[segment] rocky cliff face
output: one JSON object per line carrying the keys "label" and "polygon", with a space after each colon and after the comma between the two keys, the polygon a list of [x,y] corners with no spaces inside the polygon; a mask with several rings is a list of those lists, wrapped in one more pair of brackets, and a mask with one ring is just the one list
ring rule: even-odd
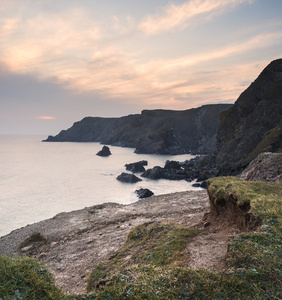
{"label": "rocky cliff face", "polygon": [[219,126],[217,138],[217,147],[218,151],[217,158],[217,164],[221,175],[238,174],[245,167],[259,154],[263,152],[282,152],[282,59],[278,59],[270,63],[262,72],[258,77],[240,96],[233,106],[228,110],[222,113]]}
{"label": "rocky cliff face", "polygon": [[131,115],[119,118],[109,118],[87,117],[80,121],[73,124],[71,128],[61,131],[57,136],[50,136],[44,141],[50,141],[61,142],[65,141],[76,142],[99,142],[104,144],[136,148],[135,153],[162,154],[174,154],[191,153],[204,154],[213,152],[216,148],[216,136],[221,112],[231,107],[231,104],[220,104],[216,105],[207,105],[197,108],[183,111],[161,110],[144,110],[141,114]]}

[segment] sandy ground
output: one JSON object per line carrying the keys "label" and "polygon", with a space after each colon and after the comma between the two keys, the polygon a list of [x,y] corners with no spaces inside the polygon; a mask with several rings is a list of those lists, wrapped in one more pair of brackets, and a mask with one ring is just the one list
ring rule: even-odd
{"label": "sandy ground", "polygon": [[[36,223],[14,231],[0,239],[0,255],[28,255],[37,258],[47,265],[55,276],[56,284],[67,293],[76,294],[86,294],[86,281],[89,274],[96,265],[108,258],[123,245],[130,230],[139,224],[150,221],[173,222],[184,225],[201,227],[206,234],[197,236],[187,247],[187,255],[189,255],[191,267],[215,270],[222,270],[225,266],[224,260],[227,250],[228,235],[233,233],[231,229],[227,230],[205,221],[204,215],[209,211],[209,200],[206,191],[189,191],[151,197],[129,205],[123,205],[112,203],[98,205],[67,213],[58,214],[53,218]],[[35,232],[38,232],[48,240],[46,241],[30,243],[21,248],[20,244]]]}

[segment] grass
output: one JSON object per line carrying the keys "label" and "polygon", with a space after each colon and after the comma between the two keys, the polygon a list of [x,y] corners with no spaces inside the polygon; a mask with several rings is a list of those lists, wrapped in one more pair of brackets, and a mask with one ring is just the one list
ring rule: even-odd
{"label": "grass", "polygon": [[108,275],[109,275],[122,269],[128,268],[129,266],[141,264],[148,264],[156,266],[165,266],[170,265],[179,266],[187,264],[187,256],[185,251],[187,243],[195,236],[199,233],[198,229],[181,226],[177,224],[167,223],[149,222],[138,226],[130,231],[126,242],[120,250],[107,261],[102,263],[94,269],[90,276],[88,286],[89,291],[95,288],[112,281]]}
{"label": "grass", "polygon": [[[239,234],[230,240],[227,262],[228,268],[225,272],[213,272],[205,270],[198,270],[187,267],[190,255],[186,251],[187,244],[197,235],[202,233],[197,229],[174,224],[151,222],[138,226],[129,233],[127,240],[122,248],[108,260],[101,263],[93,270],[88,282],[88,296],[64,296],[53,284],[52,279],[44,266],[37,262],[26,258],[1,258],[0,298],[5,299],[116,299],[215,299],[249,299],[253,300],[270,299],[282,299],[281,283],[282,279],[281,223],[282,209],[282,188],[281,184],[262,182],[248,182],[232,177],[210,179],[208,189],[214,200],[214,205],[223,205],[230,200],[230,194],[237,202],[238,208],[249,209],[253,214],[261,219],[263,223],[258,231]],[[12,267],[14,263],[19,266],[27,264],[20,273],[21,267]],[[3,280],[3,270],[9,270],[4,273],[5,279]],[[25,272],[31,272],[29,276],[25,276]],[[39,280],[35,280],[35,274],[39,276]],[[16,298],[19,293],[22,298]]]}
{"label": "grass", "polygon": [[41,263],[33,259],[25,257],[6,257],[0,256],[0,299],[6,300],[11,299],[23,300],[21,299],[38,300],[53,299],[55,300],[66,299],[66,297],[60,289],[56,287],[52,276],[46,267]]}

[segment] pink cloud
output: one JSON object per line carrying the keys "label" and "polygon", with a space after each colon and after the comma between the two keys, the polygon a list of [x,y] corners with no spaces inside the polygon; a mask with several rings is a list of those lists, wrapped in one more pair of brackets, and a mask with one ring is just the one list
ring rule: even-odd
{"label": "pink cloud", "polygon": [[55,118],[56,117],[48,116],[40,116],[36,117],[36,119],[45,120],[54,120]]}

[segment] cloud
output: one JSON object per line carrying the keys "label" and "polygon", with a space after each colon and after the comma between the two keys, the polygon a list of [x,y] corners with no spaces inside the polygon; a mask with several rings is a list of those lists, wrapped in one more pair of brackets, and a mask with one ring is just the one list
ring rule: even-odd
{"label": "cloud", "polygon": [[191,0],[181,4],[171,4],[162,9],[161,11],[154,15],[147,16],[142,23],[138,27],[140,31],[146,34],[150,35],[175,29],[182,29],[186,27],[197,17],[201,17],[201,21],[211,19],[215,15],[222,14],[227,10],[234,7],[246,2],[254,2],[249,0]]}
{"label": "cloud", "polygon": [[24,73],[31,69],[34,73],[38,73],[38,70],[44,62],[48,71],[48,62],[58,61],[65,57],[83,57],[89,53],[81,53],[84,51],[89,52],[95,42],[100,39],[100,27],[93,21],[85,10],[77,8],[67,10],[58,14],[40,11],[35,15],[28,18],[23,17],[23,13],[16,10],[17,13],[11,17],[3,19],[0,24],[0,41],[4,46],[1,47],[1,60],[5,62],[9,69],[18,73]]}
{"label": "cloud", "polygon": [[[101,99],[115,99],[129,104],[154,106],[182,108],[188,106],[187,101],[206,101],[222,101],[228,99],[235,99],[243,88],[238,82],[248,81],[254,69],[249,65],[250,71],[243,67],[245,74],[236,65],[229,62],[243,78],[225,70],[222,63],[224,59],[241,55],[247,56],[255,51],[281,43],[282,33],[278,32],[259,34],[239,42],[219,47],[174,58],[158,59],[152,60],[142,54],[143,49],[138,48],[139,43],[145,43],[148,37],[138,35],[134,40],[140,39],[137,46],[123,47],[118,38],[118,33],[124,34],[129,23],[130,31],[134,25],[134,20],[130,17],[122,19],[117,15],[108,20],[110,29],[108,31],[90,15],[86,9],[76,8],[70,8],[59,12],[41,11],[26,18],[20,13],[4,17],[0,23],[0,63],[11,73],[31,76],[40,81],[51,81],[74,94],[91,93]],[[215,13],[221,13],[227,9],[248,1],[244,0],[193,0],[180,5],[172,4],[166,7],[154,20],[152,15],[146,19],[156,23],[156,27],[152,27],[155,33],[165,19],[162,28],[168,30],[186,25],[193,18],[199,16],[211,17]],[[116,31],[117,37],[111,39],[108,34],[112,30]],[[213,75],[205,73],[208,67]],[[168,18],[175,18],[174,22],[170,23]],[[241,67],[244,63],[236,63]]]}
{"label": "cloud", "polygon": [[55,118],[56,117],[48,116],[40,116],[36,117],[36,119],[45,120],[54,120]]}

